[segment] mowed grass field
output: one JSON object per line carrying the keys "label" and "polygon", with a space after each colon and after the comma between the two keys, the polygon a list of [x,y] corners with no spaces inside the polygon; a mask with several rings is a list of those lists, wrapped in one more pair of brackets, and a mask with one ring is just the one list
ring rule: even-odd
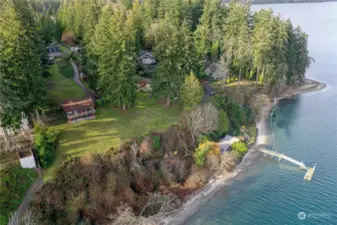
{"label": "mowed grass field", "polygon": [[84,93],[82,89],[74,82],[73,77],[73,69],[71,65],[68,61],[65,61],[62,59],[55,60],[55,64],[50,67],[48,71],[52,76],[48,78],[47,83],[49,94],[52,100],[57,104],[65,100],[72,99],[81,99],[84,97]]}
{"label": "mowed grass field", "polygon": [[65,116],[62,115],[58,121],[51,125],[55,129],[60,132],[59,141],[57,149],[57,155],[52,167],[45,172],[45,181],[51,180],[60,166],[62,161],[70,157],[81,156],[90,153],[99,152],[103,152],[112,147],[116,147],[127,139],[131,139],[139,136],[149,131],[163,131],[173,124],[177,122],[181,113],[181,107],[178,103],[174,103],[169,107],[157,102],[154,98],[150,98],[147,93],[138,93],[136,104],[133,108],[128,109],[125,111],[107,106],[98,106],[95,120],[84,121],[74,124],[67,124]]}

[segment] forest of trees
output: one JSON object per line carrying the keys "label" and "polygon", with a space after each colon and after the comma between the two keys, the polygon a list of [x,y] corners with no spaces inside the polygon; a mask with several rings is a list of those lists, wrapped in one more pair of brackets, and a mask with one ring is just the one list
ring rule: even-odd
{"label": "forest of trees", "polygon": [[165,97],[168,106],[172,99],[180,96],[182,86],[186,77],[192,72],[199,78],[204,76],[204,70],[212,62],[223,59],[229,70],[229,75],[241,79],[254,80],[258,83],[270,86],[276,85],[286,77],[288,83],[302,78],[311,61],[307,47],[307,35],[298,27],[294,28],[289,20],[283,20],[271,10],[262,10],[252,13],[249,5],[232,2],[224,5],[218,0],[164,0],[122,1],[123,4],[105,0],[63,0],[58,8],[57,1],[34,1],[6,0],[1,3],[1,26],[0,33],[2,53],[0,57],[1,69],[0,85],[1,85],[0,99],[1,121],[5,126],[15,126],[23,113],[28,114],[37,112],[45,106],[44,95],[44,87],[41,83],[41,69],[39,58],[44,46],[54,40],[59,40],[62,32],[71,32],[84,48],[84,70],[88,74],[91,88],[99,93],[110,104],[124,109],[133,105],[136,97],[136,88],[134,80],[136,73],[136,56],[141,49],[152,50],[159,63],[152,75],[153,96]]}
{"label": "forest of trees", "polygon": [[64,0],[58,12],[57,20],[63,30],[72,31],[85,49],[85,68],[90,78],[90,85],[112,104],[116,106],[125,107],[133,106],[135,96],[135,87],[132,83],[132,79],[136,73],[135,58],[141,49],[152,50],[159,63],[153,75],[153,95],[166,97],[168,106],[172,99],[179,96],[181,87],[186,76],[193,72],[199,77],[203,77],[205,68],[213,61],[224,60],[230,71],[230,75],[243,79],[254,80],[258,83],[271,86],[275,85],[286,77],[288,84],[295,80],[302,79],[311,61],[307,48],[307,35],[298,27],[294,28],[289,20],[283,20],[271,10],[261,10],[252,14],[249,5],[232,2],[228,4],[223,4],[218,0],[205,1],[201,0],[166,0],[160,1],[152,0],[136,1],[132,4],[125,0],[122,4],[90,0],[83,4],[79,1],[73,0]]}
{"label": "forest of trees", "polygon": [[333,2],[337,0],[251,0],[252,4],[269,4],[286,3],[306,3],[323,2]]}

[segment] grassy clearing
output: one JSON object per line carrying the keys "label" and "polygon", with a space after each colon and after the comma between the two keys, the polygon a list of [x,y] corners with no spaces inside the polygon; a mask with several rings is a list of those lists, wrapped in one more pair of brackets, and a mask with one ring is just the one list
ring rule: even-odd
{"label": "grassy clearing", "polygon": [[10,216],[12,212],[16,210],[20,204],[27,190],[37,178],[37,173],[32,169],[24,169],[18,164],[15,164],[8,166],[0,171],[0,197],[1,195],[0,202],[0,224],[7,224]]}
{"label": "grassy clearing", "polygon": [[57,59],[56,64],[59,70],[64,77],[69,79],[73,79],[74,77],[74,71],[72,65],[71,66],[70,62],[63,60],[58,60]]}
{"label": "grassy clearing", "polygon": [[84,121],[76,124],[66,124],[66,119],[63,118],[52,125],[60,134],[59,143],[57,149],[57,156],[51,168],[46,171],[45,176],[45,181],[51,180],[55,174],[65,156],[69,157],[80,156],[88,153],[99,152],[103,152],[107,150],[111,147],[115,147],[124,141],[139,136],[148,131],[162,131],[166,129],[171,125],[177,122],[181,112],[181,105],[175,104],[167,108],[163,105],[158,103],[155,99],[149,97],[147,93],[138,93],[138,97],[136,102],[136,106],[125,111],[119,109],[115,109],[108,106],[98,106],[95,120]]}
{"label": "grassy clearing", "polygon": [[64,73],[70,73],[70,69],[73,74],[72,66],[71,68],[70,62],[69,64],[70,68],[68,67],[69,68],[60,69],[60,65],[64,65],[69,62],[66,62],[65,62],[61,59],[57,59],[55,63],[48,71],[50,72],[52,76],[48,78],[48,82],[49,94],[53,100],[57,103],[59,103],[65,100],[70,99],[82,99],[84,96],[83,90],[74,82],[74,80],[66,78],[66,77],[70,75],[67,75]]}

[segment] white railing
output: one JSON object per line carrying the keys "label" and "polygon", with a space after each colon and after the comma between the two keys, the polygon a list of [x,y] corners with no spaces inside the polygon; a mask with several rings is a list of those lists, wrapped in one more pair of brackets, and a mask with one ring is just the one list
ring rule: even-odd
{"label": "white railing", "polygon": [[71,115],[67,114],[68,119],[71,119],[86,115],[95,113],[95,109],[91,109],[91,110],[80,112],[81,113],[76,112],[72,114]]}

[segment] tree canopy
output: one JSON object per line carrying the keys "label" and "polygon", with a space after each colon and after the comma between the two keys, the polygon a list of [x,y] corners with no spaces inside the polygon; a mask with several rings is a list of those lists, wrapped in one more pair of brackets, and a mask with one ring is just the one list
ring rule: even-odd
{"label": "tree canopy", "polygon": [[7,0],[1,4],[0,15],[0,22],[1,26],[0,33],[0,47],[1,51],[0,58],[0,88],[0,118],[5,126],[19,126],[23,113],[28,114],[33,112],[44,104],[45,89],[42,78],[42,69],[40,65],[41,49],[40,42],[40,38],[37,32],[38,28],[36,16],[27,1],[15,0]]}
{"label": "tree canopy", "polygon": [[164,0],[124,1],[90,0],[86,1],[76,0],[64,0],[59,4],[42,4],[36,1],[5,0],[1,5],[1,48],[3,53],[0,58],[1,68],[1,106],[7,114],[2,116],[4,121],[13,121],[20,117],[22,113],[30,113],[43,103],[44,90],[40,76],[42,72],[39,59],[43,45],[59,38],[62,31],[73,33],[83,50],[84,72],[89,76],[89,86],[112,105],[125,108],[133,106],[136,96],[135,75],[137,75],[137,54],[142,50],[152,51],[158,63],[151,74],[153,97],[165,97],[168,105],[174,98],[180,98],[181,88],[190,70],[200,79],[210,63],[223,59],[229,70],[229,75],[239,80],[246,79],[268,86],[276,86],[284,79],[289,84],[304,77],[306,71],[312,60],[309,55],[307,35],[298,27],[294,28],[289,20],[283,20],[271,10],[261,10],[253,13],[249,10],[251,5],[232,1],[228,4],[221,4],[221,0]]}
{"label": "tree canopy", "polygon": [[185,108],[186,107],[188,109],[194,108],[196,106],[201,103],[201,102],[203,95],[203,89],[194,73],[192,72],[191,71],[190,75],[185,78],[185,81],[183,85],[182,84],[181,97]]}

